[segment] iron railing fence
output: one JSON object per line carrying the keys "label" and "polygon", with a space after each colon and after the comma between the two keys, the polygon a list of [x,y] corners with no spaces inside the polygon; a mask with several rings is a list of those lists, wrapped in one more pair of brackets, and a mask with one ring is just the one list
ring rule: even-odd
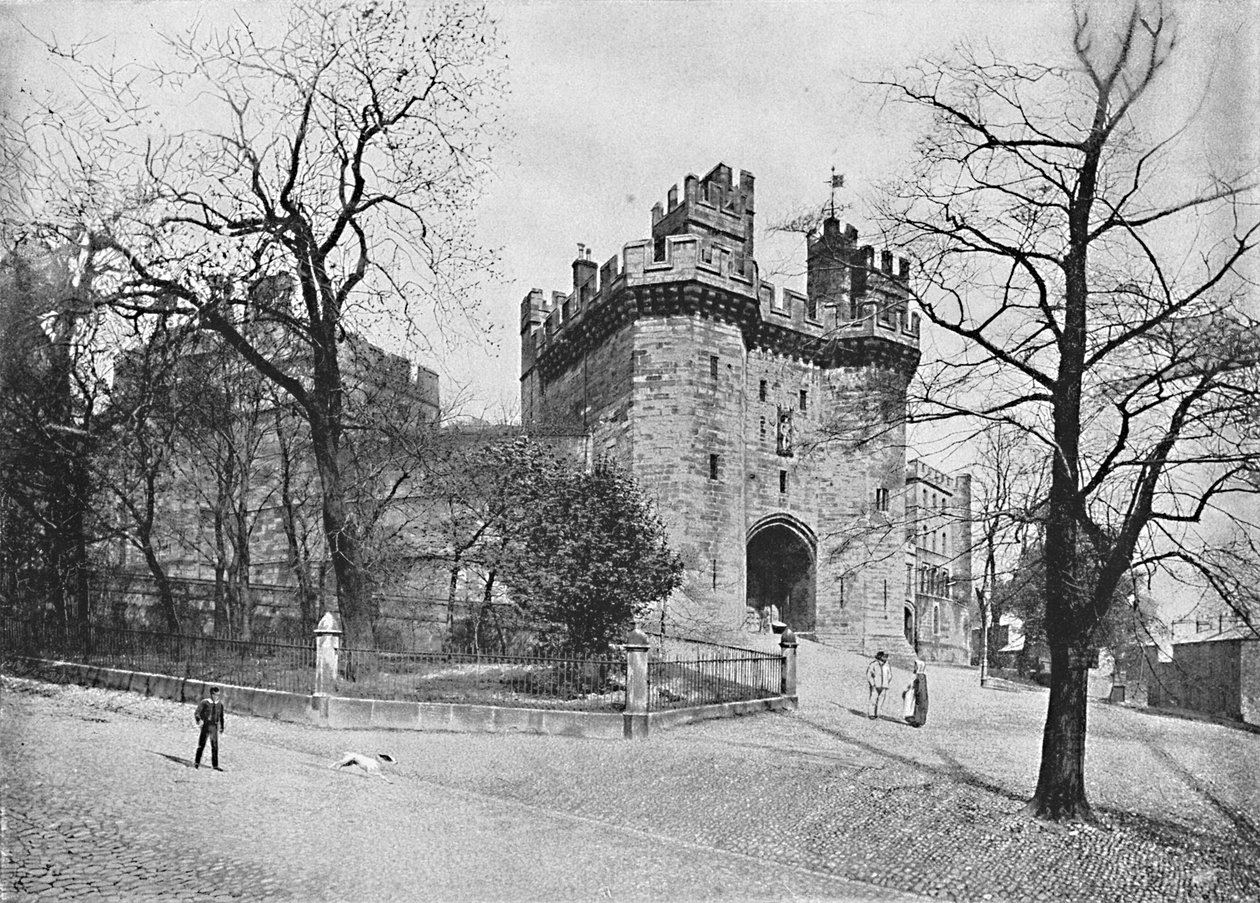
{"label": "iron railing fence", "polygon": [[664,710],[691,706],[750,700],[782,695],[784,659],[782,655],[704,641],[673,638],[671,642],[660,644],[660,654],[648,658],[648,706],[650,710]]}
{"label": "iron railing fence", "polygon": [[342,648],[339,655],[336,694],[341,696],[412,701],[489,704],[504,706],[588,711],[621,712],[625,708],[626,662],[624,656],[532,656],[456,650],[420,653],[396,653]]}
{"label": "iron railing fence", "polygon": [[12,668],[15,658],[51,659],[215,683],[309,694],[313,689],[315,658],[313,643],[304,645],[231,640],[212,637],[173,634],[89,625],[71,627],[49,622],[26,621],[0,616],[0,658]]}
{"label": "iron railing fence", "polygon": [[[463,703],[620,713],[626,706],[627,663],[624,655],[574,656],[517,655],[457,649],[434,652],[405,652],[339,649],[337,680],[331,692],[342,696],[391,700]],[[0,658],[10,669],[20,657],[50,659],[212,682],[306,694],[314,690],[315,645],[234,640],[91,625],[76,628],[0,615]],[[783,693],[783,656],[706,641],[672,638],[666,643],[656,643],[648,662],[648,706],[654,710],[763,698]]]}

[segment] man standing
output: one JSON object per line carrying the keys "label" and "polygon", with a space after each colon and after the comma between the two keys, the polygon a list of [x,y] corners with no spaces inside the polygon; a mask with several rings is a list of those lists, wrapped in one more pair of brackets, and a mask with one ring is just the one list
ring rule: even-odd
{"label": "man standing", "polygon": [[892,681],[892,671],[888,661],[888,655],[883,651],[879,651],[868,667],[867,676],[869,692],[868,717],[873,720],[877,719],[879,707],[881,701]]}
{"label": "man standing", "polygon": [[195,722],[201,726],[200,735],[195,757],[195,768],[199,768],[205,746],[208,738],[211,745],[212,767],[217,771],[222,771],[219,765],[219,734],[225,731],[224,712],[224,705],[219,699],[220,688],[212,687],[208,698],[204,699],[199,703],[195,712]]}

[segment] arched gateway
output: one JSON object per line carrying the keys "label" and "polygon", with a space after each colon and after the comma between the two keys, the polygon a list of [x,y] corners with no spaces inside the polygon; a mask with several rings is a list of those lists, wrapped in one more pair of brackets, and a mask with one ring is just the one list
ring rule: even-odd
{"label": "arched gateway", "polygon": [[777,606],[780,619],[798,633],[814,631],[816,615],[816,563],[817,543],[814,532],[794,517],[778,513],[762,519],[748,531],[746,558],[747,588],[747,605],[759,611],[773,605]]}

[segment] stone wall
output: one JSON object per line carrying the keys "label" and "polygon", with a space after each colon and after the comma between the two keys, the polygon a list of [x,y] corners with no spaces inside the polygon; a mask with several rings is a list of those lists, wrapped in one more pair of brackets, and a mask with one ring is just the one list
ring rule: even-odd
{"label": "stone wall", "polygon": [[740,330],[729,323],[688,315],[638,320],[631,330],[635,360],[630,412],[634,476],[657,498],[673,543],[687,567],[683,589],[673,601],[665,621],[699,629],[737,626],[744,618],[744,448],[740,427],[743,417],[744,347]]}

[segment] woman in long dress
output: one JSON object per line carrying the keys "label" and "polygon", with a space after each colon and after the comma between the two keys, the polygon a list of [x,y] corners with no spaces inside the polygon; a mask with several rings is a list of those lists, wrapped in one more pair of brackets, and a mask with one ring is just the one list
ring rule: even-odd
{"label": "woman in long dress", "polygon": [[916,659],[915,666],[915,675],[912,683],[905,692],[906,700],[906,722],[915,727],[921,727],[926,724],[929,706],[928,687],[925,662]]}

